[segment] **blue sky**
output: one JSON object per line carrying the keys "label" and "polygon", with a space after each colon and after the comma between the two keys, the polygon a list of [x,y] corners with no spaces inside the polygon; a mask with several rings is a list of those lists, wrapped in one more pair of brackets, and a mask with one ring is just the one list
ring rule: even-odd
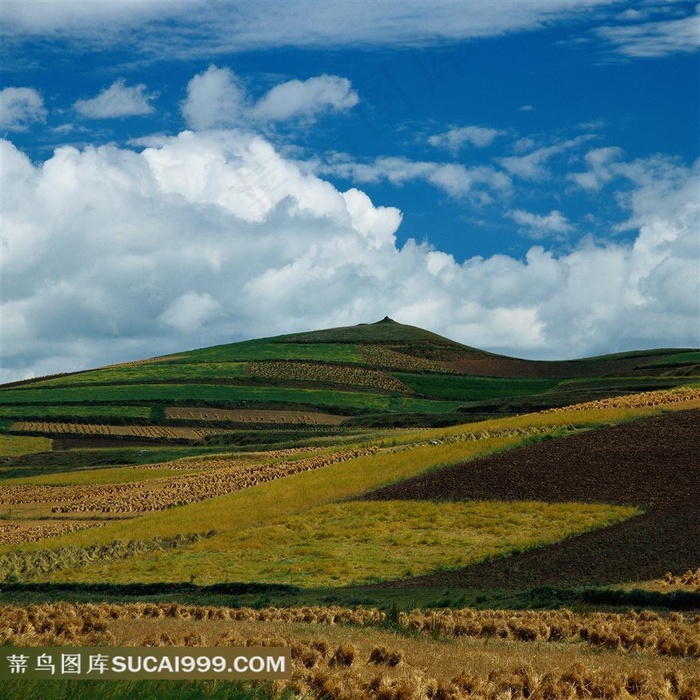
{"label": "blue sky", "polygon": [[700,26],[696,1],[544,0],[486,2],[219,2],[18,2],[2,1],[2,228],[3,380],[65,371],[259,336],[378,320],[386,315],[492,351],[543,359],[580,357],[624,350],[700,344],[698,159],[700,132],[698,65]]}

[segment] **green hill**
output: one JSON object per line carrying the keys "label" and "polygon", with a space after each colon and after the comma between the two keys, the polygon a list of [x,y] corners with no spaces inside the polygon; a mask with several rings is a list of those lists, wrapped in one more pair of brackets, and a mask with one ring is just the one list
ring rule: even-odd
{"label": "green hill", "polygon": [[386,318],[378,322],[233,343],[102,368],[23,381],[0,387],[0,429],[15,434],[45,436],[64,441],[59,446],[106,446],[127,441],[200,444],[286,443],[302,437],[351,434],[370,428],[394,426],[436,426],[541,409],[648,390],[668,388],[700,379],[700,352],[692,349],[663,349],[623,353],[579,360],[547,362],[506,357],[461,344],[428,331]]}

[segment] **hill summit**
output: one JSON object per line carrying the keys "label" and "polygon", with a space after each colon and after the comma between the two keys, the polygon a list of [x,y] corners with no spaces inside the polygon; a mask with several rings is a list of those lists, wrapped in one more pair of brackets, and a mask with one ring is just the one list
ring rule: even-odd
{"label": "hill summit", "polygon": [[355,325],[293,334],[274,338],[278,342],[301,343],[311,342],[316,343],[386,343],[390,344],[411,342],[463,348],[484,354],[475,348],[469,348],[449,339],[418,327],[400,323],[387,316],[381,320],[374,323],[362,323]]}

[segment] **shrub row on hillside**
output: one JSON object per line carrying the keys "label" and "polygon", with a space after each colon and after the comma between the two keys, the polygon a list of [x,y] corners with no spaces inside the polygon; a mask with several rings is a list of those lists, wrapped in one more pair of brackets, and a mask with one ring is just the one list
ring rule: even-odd
{"label": "shrub row on hillside", "polygon": [[390,349],[381,345],[359,345],[358,348],[364,361],[370,364],[395,370],[424,372],[447,373],[453,374],[456,372],[447,363],[422,357],[417,357]]}
{"label": "shrub row on hillside", "polygon": [[263,361],[259,362],[249,362],[246,367],[246,371],[249,376],[256,378],[280,380],[306,381],[376,388],[390,391],[411,392],[410,388],[405,385],[388,373],[384,371],[347,365],[326,364],[300,361]]}

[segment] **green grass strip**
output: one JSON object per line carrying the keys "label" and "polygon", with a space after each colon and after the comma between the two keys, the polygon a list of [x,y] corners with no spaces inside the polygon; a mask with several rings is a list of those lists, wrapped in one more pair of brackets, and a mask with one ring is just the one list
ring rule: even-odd
{"label": "green grass strip", "polygon": [[284,700],[291,697],[291,693],[274,691],[269,685],[254,686],[249,683],[236,681],[124,680],[88,680],[19,680],[3,683],[1,698],[5,700],[93,700],[152,700],[156,698],[160,700]]}
{"label": "green grass strip", "polygon": [[130,405],[114,406],[90,405],[86,406],[74,405],[44,405],[28,404],[18,405],[0,405],[0,417],[6,417],[21,420],[36,419],[34,420],[79,419],[88,418],[97,421],[101,419],[120,419],[149,418],[151,414],[151,406],[134,406]]}
{"label": "green grass strip", "polygon": [[181,354],[180,362],[222,362],[264,360],[306,360],[326,362],[337,362],[365,364],[355,344],[295,343],[276,342],[262,339],[217,346],[196,350]]}
{"label": "green grass strip", "polygon": [[460,402],[436,401],[370,393],[311,389],[290,389],[266,386],[197,384],[139,384],[120,386],[91,386],[48,389],[14,389],[0,392],[0,400],[6,404],[101,403],[156,401],[219,403],[239,404],[243,402],[285,403],[354,410],[384,412],[396,410],[401,412],[438,413],[447,412],[459,406]]}
{"label": "green grass strip", "polygon": [[113,384],[154,383],[171,380],[199,380],[208,379],[215,380],[241,378],[245,376],[245,363],[238,362],[177,363],[171,362],[159,362],[100,369],[35,382],[31,386],[40,387],[78,386],[96,384]]}
{"label": "green grass strip", "polygon": [[466,401],[476,401],[536,394],[545,392],[557,385],[560,380],[540,379],[505,379],[455,375],[423,374],[392,372],[395,377],[415,391],[420,394],[439,398]]}

